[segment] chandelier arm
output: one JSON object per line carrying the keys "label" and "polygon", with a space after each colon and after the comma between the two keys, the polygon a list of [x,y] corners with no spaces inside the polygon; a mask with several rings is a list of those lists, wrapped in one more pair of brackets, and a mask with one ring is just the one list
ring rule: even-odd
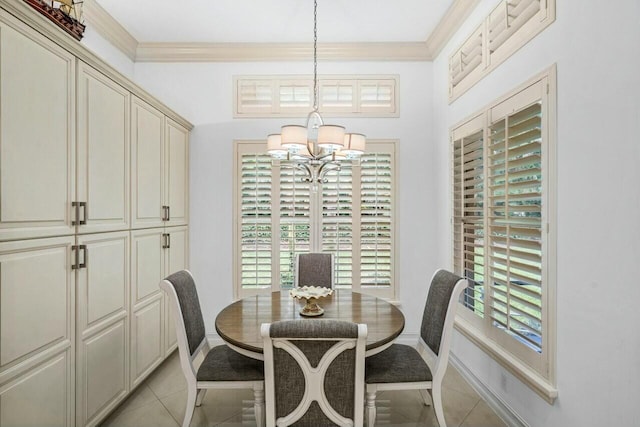
{"label": "chandelier arm", "polygon": [[312,182],[314,178],[314,176],[313,172],[309,166],[305,163],[297,163],[293,165],[294,168],[302,171],[306,173],[307,177],[303,177],[302,180],[308,182]]}
{"label": "chandelier arm", "polygon": [[325,175],[331,171],[341,171],[341,165],[340,161],[336,160],[331,160],[322,164],[319,168],[317,174],[317,178],[318,182],[326,183]]}

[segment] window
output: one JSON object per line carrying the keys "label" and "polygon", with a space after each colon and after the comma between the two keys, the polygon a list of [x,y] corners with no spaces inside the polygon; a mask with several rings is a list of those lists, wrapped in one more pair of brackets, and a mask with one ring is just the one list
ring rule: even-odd
{"label": "window", "polygon": [[[334,114],[343,117],[399,117],[398,85],[400,77],[394,76],[361,75],[363,76],[320,76],[318,80],[318,105],[324,116],[330,117]],[[305,117],[313,107],[313,78],[305,76],[242,76],[234,78],[235,103],[234,118],[247,117],[252,118],[269,117]]]}
{"label": "window", "polygon": [[453,212],[453,261],[455,270],[470,280],[470,285],[463,294],[457,322],[460,328],[514,370],[524,367],[547,381],[547,388],[539,387],[539,391],[551,400],[556,392],[548,385],[554,382],[553,356],[554,352],[554,271],[553,198],[550,192],[554,182],[552,130],[555,69],[551,70],[452,130]]}
{"label": "window", "polygon": [[234,282],[237,297],[293,287],[294,262],[297,254],[312,251],[332,252],[334,256],[336,288],[348,288],[386,298],[395,298],[394,260],[395,234],[394,230],[395,142],[368,141],[367,150],[358,163],[343,165],[341,170],[328,172],[326,182],[313,191],[308,183],[303,182],[301,172],[296,169],[282,167],[266,153],[266,142],[237,142],[235,146],[235,210],[234,253],[235,265]]}
{"label": "window", "polygon": [[555,20],[555,0],[503,0],[463,44],[451,56],[449,60],[449,101],[453,101],[534,37]]}

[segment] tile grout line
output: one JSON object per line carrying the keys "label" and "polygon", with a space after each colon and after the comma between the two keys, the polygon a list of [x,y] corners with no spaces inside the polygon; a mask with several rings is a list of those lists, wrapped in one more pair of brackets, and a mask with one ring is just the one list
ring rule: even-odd
{"label": "tile grout line", "polygon": [[470,415],[473,411],[480,403],[483,400],[480,398],[461,421],[459,425],[460,426],[462,426],[466,420],[467,419],[468,419]]}

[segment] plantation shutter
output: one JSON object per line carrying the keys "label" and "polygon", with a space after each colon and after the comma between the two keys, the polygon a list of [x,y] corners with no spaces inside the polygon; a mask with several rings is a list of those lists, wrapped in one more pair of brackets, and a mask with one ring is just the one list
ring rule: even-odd
{"label": "plantation shutter", "polygon": [[462,80],[473,73],[477,74],[482,71],[483,55],[483,35],[482,31],[483,27],[481,25],[455,53],[451,56],[449,66],[451,90],[454,92]]}
{"label": "plantation shutter", "polygon": [[351,167],[344,167],[339,171],[331,172],[326,175],[327,182],[322,184],[322,252],[330,252],[334,254],[335,286],[351,286],[353,281],[353,267],[352,263],[353,255],[353,175]]}
{"label": "plantation shutter", "polygon": [[320,110],[324,112],[350,112],[354,111],[355,89],[355,80],[321,80],[319,87],[319,100]]}
{"label": "plantation shutter", "polygon": [[484,152],[483,121],[481,116],[453,131],[453,176],[454,187],[453,191],[454,207],[454,268],[457,273],[469,279],[470,286],[464,291],[461,301],[462,305],[472,313],[480,317],[484,317],[484,298],[485,264],[484,247],[485,243],[484,206],[485,193],[484,176]]}
{"label": "plantation shutter", "polygon": [[488,257],[490,266],[490,288],[491,301],[490,314],[494,326],[508,333],[537,352],[542,352],[542,244],[543,234],[542,211],[543,180],[542,161],[542,91],[542,84],[538,83],[494,108],[490,112],[488,173],[489,233]]}
{"label": "plantation shutter", "polygon": [[357,110],[361,113],[384,113],[397,112],[395,102],[396,98],[395,91],[396,81],[391,79],[383,79],[379,80],[360,80],[358,87],[358,97],[359,101]]}
{"label": "plantation shutter", "polygon": [[271,159],[268,155],[258,154],[243,154],[241,158],[240,187],[241,198],[240,219],[241,223],[240,252],[240,280],[242,288],[257,288],[271,285],[271,262],[272,242],[271,205]]}
{"label": "plantation shutter", "polygon": [[503,2],[498,5],[489,16],[488,21],[488,44],[490,57],[497,53],[503,45],[506,45],[509,40],[514,40],[520,36],[514,36],[517,32],[526,33],[530,33],[538,28],[541,20],[546,17],[546,8],[544,0],[509,0]]}
{"label": "plantation shutter", "polygon": [[279,252],[280,274],[280,284],[283,289],[292,288],[294,283],[294,267],[297,254],[311,252],[310,231],[310,184],[302,181],[303,174],[300,170],[284,167],[280,167],[280,200],[279,205],[280,225]]}
{"label": "plantation shutter", "polygon": [[279,95],[278,110],[282,113],[309,112],[313,106],[313,87],[310,80],[299,80],[279,81]]}
{"label": "plantation shutter", "polygon": [[361,183],[360,187],[361,197],[361,286],[366,287],[389,287],[392,282],[392,252],[393,248],[392,229],[392,193],[394,184],[392,178],[392,152],[375,152],[362,155],[361,160]]}
{"label": "plantation shutter", "polygon": [[245,79],[241,80],[237,80],[236,111],[240,114],[271,114],[273,107],[275,98],[274,93],[274,82],[270,80]]}

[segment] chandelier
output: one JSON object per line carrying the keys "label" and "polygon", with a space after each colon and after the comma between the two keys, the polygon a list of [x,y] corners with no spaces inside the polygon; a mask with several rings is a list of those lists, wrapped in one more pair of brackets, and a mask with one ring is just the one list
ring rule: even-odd
{"label": "chandelier", "polygon": [[280,165],[300,170],[305,174],[302,181],[312,183],[312,189],[317,189],[317,184],[328,182],[325,177],[327,172],[340,170],[343,162],[351,162],[358,158],[365,150],[366,139],[365,135],[357,133],[346,133],[344,126],[325,124],[318,107],[317,49],[317,0],[314,0],[314,30],[313,53],[313,110],[308,114],[305,126],[297,125],[288,125],[282,126],[280,134],[272,134],[267,136],[267,151],[275,159],[280,159]]}

